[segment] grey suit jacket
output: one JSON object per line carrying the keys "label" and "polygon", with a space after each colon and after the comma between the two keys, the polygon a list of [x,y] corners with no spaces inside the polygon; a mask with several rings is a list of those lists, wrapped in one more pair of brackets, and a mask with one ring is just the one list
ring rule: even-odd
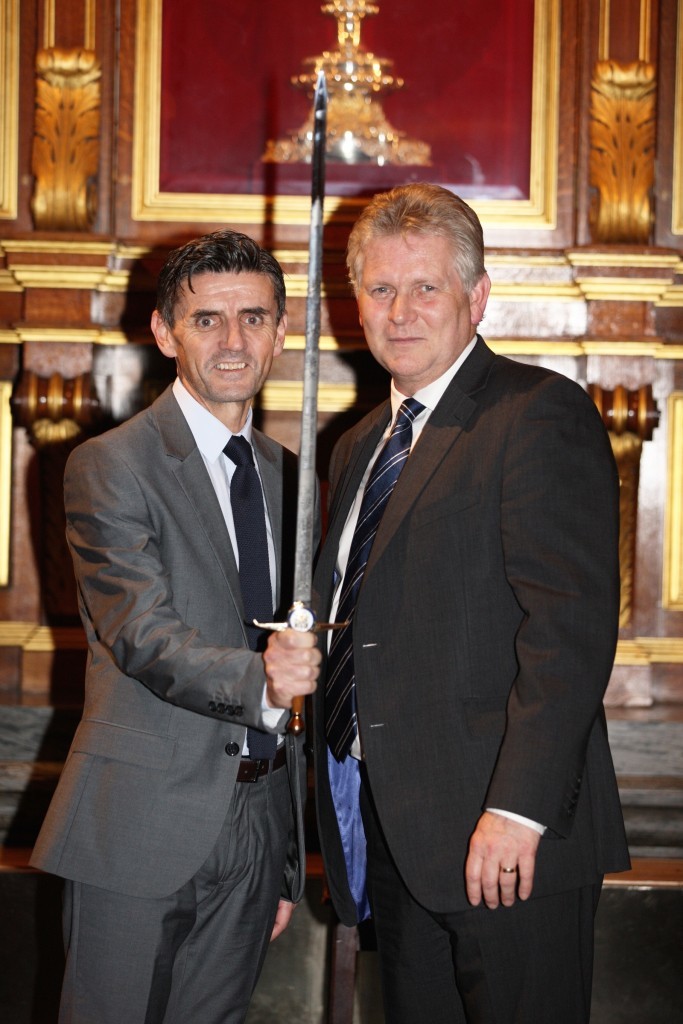
{"label": "grey suit jacket", "polygon": [[[495,356],[480,338],[430,417],[400,477],[376,535],[357,603],[353,632],[358,711],[367,771],[384,832],[403,880],[418,902],[438,912],[467,909],[464,869],[469,838],[485,806],[511,810],[549,827],[539,849],[534,895],[591,883],[604,872],[629,866],[624,831],[602,706],[615,651],[619,602],[618,541],[618,479],[608,439],[593,403],[577,384],[547,370]],[[314,576],[321,616],[328,614],[341,531],[368,462],[391,416],[388,401],[342,438],[331,458],[329,531]],[[328,880],[338,914],[348,924],[354,919],[327,774],[322,685],[315,700],[318,821]]]}
{"label": "grey suit jacket", "polygon": [[[65,877],[136,896],[159,897],[175,891],[196,872],[210,852],[224,820],[236,776],[247,725],[265,728],[261,708],[264,675],[261,656],[248,650],[237,568],[223,515],[193,436],[169,387],[152,406],[118,428],[82,444],[70,455],[65,476],[67,535],[73,556],[82,618],[89,644],[84,712],[31,860],[35,866]],[[289,606],[296,504],[296,459],[274,442],[255,430],[253,438],[275,543],[280,603]],[[287,736],[288,765],[294,809],[284,896],[300,900],[305,876],[302,813],[305,778],[301,740]]]}

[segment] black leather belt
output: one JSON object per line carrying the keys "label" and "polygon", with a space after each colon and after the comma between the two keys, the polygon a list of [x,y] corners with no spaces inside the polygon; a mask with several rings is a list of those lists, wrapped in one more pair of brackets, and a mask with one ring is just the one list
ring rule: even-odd
{"label": "black leather belt", "polygon": [[254,760],[244,757],[240,760],[236,782],[256,782],[258,778],[269,773],[269,771],[275,772],[284,766],[286,762],[286,755],[285,744],[282,744],[277,751],[275,757],[272,761],[266,759]]}

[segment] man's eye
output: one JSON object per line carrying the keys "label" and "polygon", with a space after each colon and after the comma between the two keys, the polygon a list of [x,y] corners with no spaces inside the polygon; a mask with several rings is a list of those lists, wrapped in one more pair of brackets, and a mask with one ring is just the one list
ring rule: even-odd
{"label": "man's eye", "polygon": [[245,323],[250,326],[258,326],[263,322],[263,318],[255,314],[250,314],[243,319]]}
{"label": "man's eye", "polygon": [[214,320],[210,317],[207,316],[199,318],[198,323],[199,327],[207,328],[213,326]]}

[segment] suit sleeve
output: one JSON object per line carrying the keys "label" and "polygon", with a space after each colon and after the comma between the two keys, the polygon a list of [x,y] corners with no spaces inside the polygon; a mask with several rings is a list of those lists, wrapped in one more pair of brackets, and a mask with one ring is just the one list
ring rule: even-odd
{"label": "suit sleeve", "polygon": [[531,393],[508,441],[501,495],[501,530],[506,576],[524,616],[515,641],[519,670],[508,701],[506,729],[485,804],[515,812],[541,823],[560,835],[570,834],[589,736],[602,709],[602,701],[612,669],[618,626],[619,594],[618,533],[618,478],[608,438],[595,407],[579,386],[554,375]]}
{"label": "suit sleeve", "polygon": [[[96,441],[79,446],[69,458],[65,476],[65,500],[68,542],[72,553],[82,615],[90,644],[106,652],[120,672],[141,682],[163,700],[198,713],[212,716],[211,702],[235,706],[236,715],[221,713],[218,717],[243,725],[262,726],[261,699],[265,679],[261,657],[240,646],[241,631],[236,613],[232,613],[232,646],[208,641],[197,624],[185,622],[177,589],[202,570],[187,557],[183,572],[169,569],[168,556],[162,558],[163,517],[172,515],[172,509],[152,510],[143,482],[116,448]],[[203,597],[204,606],[219,599],[215,593]]]}

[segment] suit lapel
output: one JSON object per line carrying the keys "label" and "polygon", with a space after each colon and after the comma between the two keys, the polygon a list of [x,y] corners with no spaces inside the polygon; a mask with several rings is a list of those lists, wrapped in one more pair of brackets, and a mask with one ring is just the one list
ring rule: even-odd
{"label": "suit lapel", "polygon": [[192,507],[209,546],[222,570],[240,621],[244,618],[238,570],[224,517],[200,452],[197,447],[190,429],[169,387],[157,400],[152,407],[167,457],[174,460],[172,471],[185,497]]}
{"label": "suit lapel", "polygon": [[477,345],[449,385],[424,427],[416,445],[401,474],[382,518],[369,556],[367,572],[380,556],[415,502],[457,442],[465,426],[477,407],[473,394],[485,386],[495,356],[479,337]]}
{"label": "suit lapel", "polygon": [[265,498],[266,510],[269,520],[275,551],[275,561],[277,577],[275,591],[276,595],[275,608],[279,603],[279,596],[281,591],[280,568],[282,564],[282,538],[280,525],[283,519],[282,472],[271,448],[267,446],[264,436],[259,431],[253,430],[252,438]]}

